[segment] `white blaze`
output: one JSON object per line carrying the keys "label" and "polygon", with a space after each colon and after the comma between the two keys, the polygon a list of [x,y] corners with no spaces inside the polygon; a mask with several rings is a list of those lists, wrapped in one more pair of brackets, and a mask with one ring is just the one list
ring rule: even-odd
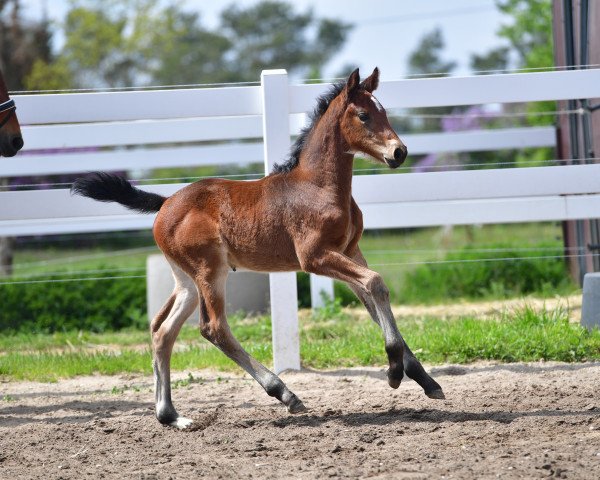
{"label": "white blaze", "polygon": [[379,112],[383,111],[383,107],[377,99],[372,94],[371,98],[376,107]]}

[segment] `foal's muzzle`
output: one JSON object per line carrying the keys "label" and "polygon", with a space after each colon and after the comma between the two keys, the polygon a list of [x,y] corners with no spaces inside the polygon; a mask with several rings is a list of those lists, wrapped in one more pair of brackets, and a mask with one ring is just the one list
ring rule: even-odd
{"label": "foal's muzzle", "polygon": [[395,149],[393,153],[394,157],[392,158],[385,158],[385,161],[390,168],[394,169],[398,167],[403,163],[407,156],[407,147],[403,145],[403,146]]}

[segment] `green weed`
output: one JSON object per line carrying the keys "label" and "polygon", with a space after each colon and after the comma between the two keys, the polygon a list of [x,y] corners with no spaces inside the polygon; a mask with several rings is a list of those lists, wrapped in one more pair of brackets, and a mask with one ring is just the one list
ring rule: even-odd
{"label": "green weed", "polygon": [[187,378],[172,381],[172,388],[175,389],[183,387],[187,387],[193,384],[200,384],[204,383],[204,381],[201,377],[195,378],[191,372],[188,372],[188,374]]}

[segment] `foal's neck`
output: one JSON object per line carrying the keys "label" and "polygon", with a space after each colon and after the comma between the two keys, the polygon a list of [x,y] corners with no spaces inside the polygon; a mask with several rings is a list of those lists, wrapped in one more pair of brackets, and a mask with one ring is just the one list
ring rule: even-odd
{"label": "foal's neck", "polygon": [[351,196],[351,191],[353,160],[353,153],[348,153],[349,147],[342,137],[339,121],[339,113],[327,111],[314,127],[302,152],[300,158],[299,168],[303,176],[323,189],[332,193],[336,196],[338,201],[345,201],[350,202]]}

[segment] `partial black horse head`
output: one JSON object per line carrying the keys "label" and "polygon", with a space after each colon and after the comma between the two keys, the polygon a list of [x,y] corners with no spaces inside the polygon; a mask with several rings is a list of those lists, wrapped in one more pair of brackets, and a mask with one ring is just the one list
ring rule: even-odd
{"label": "partial black horse head", "polygon": [[8,91],[1,72],[0,73],[0,156],[13,157],[22,148],[24,144],[16,112],[16,106],[14,100],[9,99]]}

